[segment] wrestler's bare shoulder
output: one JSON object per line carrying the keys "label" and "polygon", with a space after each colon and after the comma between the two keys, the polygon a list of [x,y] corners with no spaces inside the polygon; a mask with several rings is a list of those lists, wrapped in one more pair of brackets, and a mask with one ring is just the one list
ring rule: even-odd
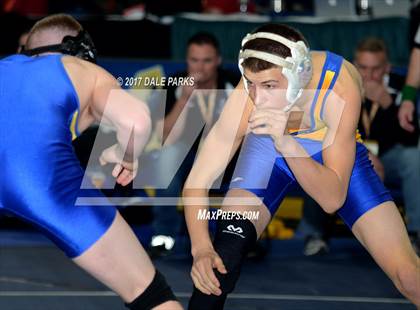
{"label": "wrestler's bare shoulder", "polygon": [[[363,93],[363,86],[362,79],[359,73],[352,63],[346,60],[344,60],[334,90],[335,93],[344,98],[361,98]],[[360,100],[355,100],[355,102],[360,102]]]}
{"label": "wrestler's bare shoulder", "polygon": [[[346,93],[350,86],[355,86],[359,93],[363,92],[362,91],[362,81],[360,75],[354,65],[345,59],[344,59],[337,81],[335,85],[334,90],[337,94],[341,94]],[[320,74],[325,63],[326,57],[326,51],[311,51],[313,66],[314,75],[318,73]]]}
{"label": "wrestler's bare shoulder", "polygon": [[97,71],[96,66],[86,61],[70,56],[63,56],[62,61],[63,65],[73,85],[78,96],[81,110],[84,110],[84,108],[88,103],[94,87],[97,75]]}

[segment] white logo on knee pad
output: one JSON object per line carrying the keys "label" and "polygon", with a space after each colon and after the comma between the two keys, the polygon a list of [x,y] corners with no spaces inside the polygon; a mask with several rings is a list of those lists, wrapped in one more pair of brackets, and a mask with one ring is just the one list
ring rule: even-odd
{"label": "white logo on knee pad", "polygon": [[222,232],[233,234],[242,237],[240,238],[244,238],[246,237],[242,235],[243,231],[244,230],[240,227],[236,227],[233,225],[228,225],[227,228],[227,230],[223,230]]}
{"label": "white logo on knee pad", "polygon": [[238,233],[243,233],[243,231],[241,227],[235,227],[232,225],[230,225],[226,228],[230,231],[232,231]]}

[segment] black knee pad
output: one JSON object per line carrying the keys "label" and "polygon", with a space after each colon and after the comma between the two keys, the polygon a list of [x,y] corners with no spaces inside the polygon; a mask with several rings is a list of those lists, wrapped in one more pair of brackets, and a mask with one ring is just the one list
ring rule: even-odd
{"label": "black knee pad", "polygon": [[227,274],[222,274],[215,269],[214,272],[220,283],[220,288],[223,294],[219,296],[213,295],[206,295],[195,288],[189,303],[189,310],[219,310],[223,309],[224,303],[228,294],[232,292],[239,277],[242,264],[246,255],[255,243],[257,239],[257,234],[254,226],[251,221],[244,219],[234,219],[230,220],[218,220],[217,225],[217,229],[214,240],[214,248],[222,260],[227,270]]}
{"label": "black knee pad", "polygon": [[188,305],[188,310],[223,310],[225,301],[226,301],[227,295],[228,294],[223,294],[219,296],[213,295],[207,295],[201,292],[201,291],[194,287],[193,292]]}
{"label": "black knee pad", "polygon": [[150,284],[143,293],[136,298],[133,302],[124,304],[126,307],[132,310],[149,310],[165,302],[173,300],[177,300],[171,289],[167,283],[163,275],[157,270],[156,271],[155,276]]}
{"label": "black knee pad", "polygon": [[248,252],[253,246],[257,239],[257,235],[255,227],[253,223],[246,219],[234,219],[232,220],[219,220],[217,224],[217,229],[214,241],[214,248],[215,250],[221,258],[228,272],[227,274],[222,274],[215,270],[216,276],[220,282],[220,287],[223,293],[226,294],[232,292],[239,277],[241,266]]}

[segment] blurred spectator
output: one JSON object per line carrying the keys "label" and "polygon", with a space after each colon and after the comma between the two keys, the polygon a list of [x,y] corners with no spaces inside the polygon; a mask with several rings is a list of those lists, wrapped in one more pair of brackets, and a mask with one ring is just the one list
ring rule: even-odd
{"label": "blurred spectator", "polygon": [[359,44],[355,54],[355,64],[362,76],[364,84],[365,96],[359,128],[365,139],[375,139],[378,143],[378,153],[382,161],[382,156],[398,145],[416,147],[418,140],[418,134],[417,117],[413,122],[412,134],[407,132],[398,126],[397,117],[396,117],[401,98],[399,94],[404,84],[404,77],[391,72],[391,65],[389,62],[386,47],[382,40],[374,38],[369,38],[364,40]]}
{"label": "blurred spectator", "polygon": [[355,63],[363,78],[365,93],[365,99],[363,103],[359,127],[362,137],[367,140],[373,140],[373,144],[378,146],[378,154],[385,170],[385,182],[389,188],[397,187],[401,190],[407,216],[407,229],[412,236],[415,249],[419,251],[420,213],[420,196],[418,192],[420,185],[420,150],[417,146],[419,137],[418,120],[413,108],[411,115],[411,126],[407,131],[399,126],[398,117],[398,111],[401,98],[399,94],[404,84],[404,77],[391,72],[386,47],[383,41],[375,38],[368,38],[359,43],[355,55]]}
{"label": "blurred spectator", "polygon": [[412,0],[411,3],[410,13],[409,26],[409,33],[410,51],[413,47],[414,43],[414,38],[417,32],[419,24],[420,24],[420,0]]}
{"label": "blurred spectator", "polygon": [[[186,58],[187,70],[176,75],[176,79],[183,77],[195,82],[190,85],[176,85],[168,87],[165,114],[165,118],[157,123],[156,128],[163,129],[163,137],[165,145],[162,149],[151,155],[153,159],[154,171],[158,178],[163,178],[182,160],[184,155],[188,154],[168,188],[164,190],[157,190],[157,197],[179,197],[184,182],[192,165],[199,140],[195,140],[196,142],[192,148],[186,141],[189,136],[198,134],[190,129],[189,124],[200,122],[199,118],[207,124],[206,131],[217,120],[223,108],[230,91],[234,89],[234,85],[239,81],[239,77],[220,67],[222,61],[219,50],[219,43],[213,35],[201,31],[188,40]],[[179,230],[182,218],[175,208],[170,206],[154,206],[154,231],[161,233],[152,239],[152,252],[166,251],[169,247],[165,249],[164,244],[173,245],[173,240]],[[187,114],[180,117],[182,110]],[[207,131],[202,134],[207,135]]]}
{"label": "blurred spectator", "polygon": [[417,91],[420,86],[420,26],[419,24],[417,32],[414,38],[414,42],[413,47],[411,53],[406,82],[406,84],[403,89],[402,99],[402,103],[398,114],[399,120],[401,127],[410,132],[414,132],[417,124],[418,127],[418,122],[416,125],[416,118],[415,116],[416,106],[415,104],[417,95]]}

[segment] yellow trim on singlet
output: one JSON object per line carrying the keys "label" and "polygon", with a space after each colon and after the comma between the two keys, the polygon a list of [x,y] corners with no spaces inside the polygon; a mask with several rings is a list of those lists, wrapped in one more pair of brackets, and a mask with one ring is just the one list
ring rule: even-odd
{"label": "yellow trim on singlet", "polygon": [[323,141],[324,138],[328,128],[325,125],[325,127],[318,129],[318,130],[307,133],[304,133],[296,135],[295,137],[299,138],[308,139],[316,141]]}
{"label": "yellow trim on singlet", "polygon": [[315,104],[314,114],[315,124],[315,130],[316,130],[325,126],[325,124],[322,120],[321,115],[322,105],[324,101],[324,99],[329,89],[336,72],[329,70],[327,70],[325,74],[324,78],[319,95]]}
{"label": "yellow trim on singlet", "polygon": [[79,112],[80,111],[76,110],[73,115],[72,118],[70,125],[70,131],[72,136],[72,140],[74,140],[76,139],[78,135],[77,134],[77,127],[76,129],[77,124],[77,120]]}
{"label": "yellow trim on singlet", "polygon": [[[319,130],[304,134],[300,134],[295,137],[312,140],[317,141],[323,141],[328,129],[329,128],[325,126]],[[363,140],[358,130],[356,130],[356,142],[364,143],[363,142]]]}
{"label": "yellow trim on singlet", "polygon": [[[302,133],[298,133],[295,137],[309,139],[317,141],[322,141],[324,138],[327,131],[326,124],[322,121],[321,116],[322,105],[325,97],[330,86],[336,73],[336,72],[330,70],[326,70],[322,83],[322,85],[315,103],[314,104],[313,114],[313,119],[315,123],[313,131],[307,132],[303,131]],[[289,130],[289,134],[290,133],[298,132],[300,130]]]}
{"label": "yellow trim on singlet", "polygon": [[363,140],[361,135],[358,129],[356,131],[356,142],[363,143]]}
{"label": "yellow trim on singlet", "polygon": [[[314,116],[313,118],[315,122],[314,131],[306,133],[304,132],[296,135],[295,137],[312,140],[319,141],[323,141],[327,132],[328,128],[322,118],[321,112],[324,99],[327,94],[336,72],[329,70],[327,70],[324,76],[317,100],[315,104],[314,111]],[[358,130],[356,132],[356,141],[362,143],[363,141],[360,134]],[[298,132],[300,130],[289,130],[289,134],[290,133]]]}

